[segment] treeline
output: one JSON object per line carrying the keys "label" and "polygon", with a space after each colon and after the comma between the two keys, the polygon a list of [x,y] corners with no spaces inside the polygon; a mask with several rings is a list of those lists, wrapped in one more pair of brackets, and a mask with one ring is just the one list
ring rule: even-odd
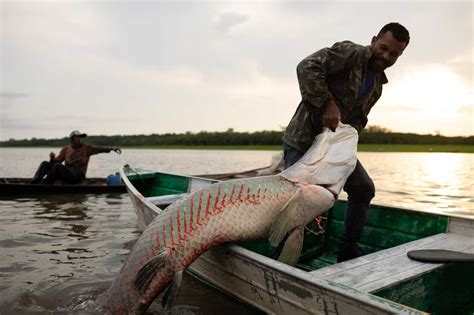
{"label": "treeline", "polygon": [[474,145],[474,136],[464,137],[449,137],[438,134],[434,135],[423,135],[412,133],[404,133],[392,132],[388,129],[377,126],[369,126],[359,135],[359,143],[364,144],[420,144],[443,145]]}
{"label": "treeline", "polygon": [[[160,146],[177,146],[196,145],[200,146],[215,145],[282,145],[282,139],[283,131],[236,132],[232,128],[224,132],[208,132],[204,131],[196,133],[188,132],[181,134],[172,133],[144,135],[91,136],[86,139],[88,143],[105,146],[110,145],[125,147]],[[427,144],[474,145],[474,136],[464,137],[448,137],[440,135],[424,135],[409,133],[398,133],[376,126],[370,126],[360,134],[359,144]],[[0,142],[0,147],[8,147],[63,146],[69,143],[69,139],[66,137],[58,139],[40,139],[36,138],[19,140],[12,139]]]}

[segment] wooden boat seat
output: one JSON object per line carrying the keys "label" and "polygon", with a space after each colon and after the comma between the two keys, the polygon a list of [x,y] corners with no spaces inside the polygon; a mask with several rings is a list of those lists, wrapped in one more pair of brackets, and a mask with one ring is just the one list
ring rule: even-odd
{"label": "wooden boat seat", "polygon": [[311,272],[311,274],[319,278],[336,282],[370,293],[416,277],[428,272],[432,271],[445,265],[441,263],[424,263],[410,259],[407,255],[407,251],[418,249],[442,249],[458,251],[470,253],[474,253],[474,240],[471,236],[452,233],[442,233],[369,254],[347,261],[322,268]]}
{"label": "wooden boat seat", "polygon": [[178,194],[172,194],[159,196],[149,197],[145,198],[154,204],[154,205],[159,206],[169,205],[173,203],[183,197],[189,194],[187,193],[182,193]]}

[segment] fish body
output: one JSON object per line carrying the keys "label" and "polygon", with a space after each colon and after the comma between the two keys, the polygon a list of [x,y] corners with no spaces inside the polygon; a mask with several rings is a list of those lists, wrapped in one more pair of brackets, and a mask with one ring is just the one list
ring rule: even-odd
{"label": "fish body", "polygon": [[[355,152],[345,154],[351,158],[337,156],[334,168],[340,168],[341,172],[325,171],[324,157],[331,153],[333,146],[328,139],[320,139],[315,142],[315,150],[319,155],[308,159],[303,158],[293,167],[277,175],[227,181],[217,183],[190,194],[174,203],[154,219],[146,229],[133,247],[118,276],[107,292],[107,307],[110,313],[143,313],[153,300],[167,287],[171,287],[169,294],[172,300],[179,284],[182,272],[199,256],[213,246],[232,241],[257,239],[268,237],[273,248],[284,244],[278,260],[292,265],[296,264],[303,245],[304,226],[321,213],[329,209],[334,204],[338,189],[352,171],[356,161]],[[311,176],[306,176],[309,170],[320,167],[322,162],[323,166],[319,173],[321,185]],[[354,133],[349,129],[352,143]],[[327,147],[321,145],[327,142]]]}

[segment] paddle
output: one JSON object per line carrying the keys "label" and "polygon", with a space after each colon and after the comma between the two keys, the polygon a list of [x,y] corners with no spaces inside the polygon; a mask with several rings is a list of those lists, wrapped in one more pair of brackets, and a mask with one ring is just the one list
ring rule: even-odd
{"label": "paddle", "polygon": [[419,261],[433,263],[463,262],[469,262],[474,263],[474,253],[467,253],[448,250],[434,249],[426,249],[424,250],[417,250],[409,251],[407,254],[409,258]]}

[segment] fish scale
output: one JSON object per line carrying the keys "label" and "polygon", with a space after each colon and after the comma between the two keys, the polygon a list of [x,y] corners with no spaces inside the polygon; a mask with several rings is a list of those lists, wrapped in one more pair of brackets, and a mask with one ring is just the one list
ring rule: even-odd
{"label": "fish scale", "polygon": [[301,251],[304,226],[318,215],[331,207],[356,163],[357,131],[349,126],[341,125],[334,133],[326,131],[317,136],[313,145],[298,162],[278,175],[220,182],[192,193],[174,203],[156,217],[139,238],[124,263],[118,276],[106,294],[108,311],[115,314],[144,312],[157,295],[170,284],[172,292],[179,284],[181,271],[185,269],[200,255],[211,247],[230,241],[247,240],[269,237],[270,243],[274,246],[285,243],[278,259],[289,264],[295,264]]}
{"label": "fish scale", "polygon": [[[122,276],[116,280],[109,290],[109,295],[115,297],[116,305],[121,305],[120,309],[113,307],[114,312],[122,313],[121,309],[131,311],[131,306],[141,299],[143,295],[132,285],[136,275],[148,260],[164,251],[169,252],[169,269],[174,272],[184,269],[212,244],[212,246],[231,240],[248,239],[253,239],[264,236],[265,232],[259,228],[264,225],[269,225],[276,215],[278,210],[296,189],[294,184],[282,178],[263,177],[252,180],[234,180],[207,187],[198,192],[171,205],[151,223],[136,243],[122,268],[125,272],[121,272]],[[266,209],[275,209],[273,216],[267,214]],[[262,220],[264,213],[266,218]]]}

